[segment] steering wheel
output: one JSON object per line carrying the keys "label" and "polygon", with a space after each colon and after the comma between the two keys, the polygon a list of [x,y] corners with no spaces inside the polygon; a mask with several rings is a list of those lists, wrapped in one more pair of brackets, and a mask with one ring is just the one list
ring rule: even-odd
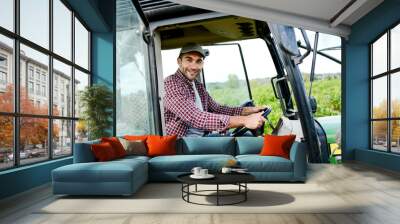
{"label": "steering wheel", "polygon": [[[236,137],[243,136],[244,134],[245,133],[250,130],[251,133],[255,136],[259,136],[263,134],[264,132],[264,123],[262,126],[256,129],[252,130],[245,127],[239,127],[234,130],[231,134],[231,136]],[[263,111],[262,116],[268,120],[267,116],[272,112],[272,109],[267,107]]]}

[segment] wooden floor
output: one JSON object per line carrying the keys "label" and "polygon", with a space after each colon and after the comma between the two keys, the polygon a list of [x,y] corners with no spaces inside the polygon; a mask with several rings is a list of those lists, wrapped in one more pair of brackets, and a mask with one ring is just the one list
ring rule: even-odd
{"label": "wooden floor", "polygon": [[[310,166],[310,170],[308,174],[308,183],[317,183],[350,203],[354,201],[361,202],[367,205],[362,209],[361,213],[351,214],[240,214],[127,214],[37,214],[32,212],[37,208],[54,200],[49,185],[40,187],[31,191],[13,197],[0,202],[0,223],[26,223],[30,224],[71,223],[82,223],[87,224],[91,223],[118,224],[158,224],[187,224],[216,224],[225,223],[234,224],[243,223],[247,224],[260,223],[302,223],[306,224],[319,223],[363,223],[396,224],[400,223],[400,174],[391,172],[357,163],[349,163],[342,165],[314,164]],[[314,203],[322,203],[317,201]]]}

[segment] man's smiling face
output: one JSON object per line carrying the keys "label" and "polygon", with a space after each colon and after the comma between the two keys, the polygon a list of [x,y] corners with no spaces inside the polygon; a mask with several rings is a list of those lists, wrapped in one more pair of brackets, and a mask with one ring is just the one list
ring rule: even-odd
{"label": "man's smiling face", "polygon": [[177,60],[179,66],[179,70],[185,75],[185,77],[192,81],[199,75],[201,70],[203,67],[204,60],[203,56],[199,53],[195,52],[189,52],[181,55]]}

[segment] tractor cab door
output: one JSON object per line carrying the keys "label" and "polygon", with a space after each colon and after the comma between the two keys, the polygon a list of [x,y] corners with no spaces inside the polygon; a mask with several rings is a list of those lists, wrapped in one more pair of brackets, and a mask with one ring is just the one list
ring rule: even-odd
{"label": "tractor cab door", "polygon": [[302,76],[299,67],[305,57],[310,54],[311,49],[306,32],[302,30],[302,35],[307,45],[308,49],[306,53],[301,54],[297,44],[295,33],[293,27],[286,26],[269,23],[263,27],[264,38],[270,47],[271,55],[275,58],[274,62],[279,74],[271,80],[276,97],[281,101],[283,115],[293,121],[298,121],[301,125],[303,137],[303,141],[308,144],[309,152],[308,150],[309,161],[315,163],[328,162],[329,156],[329,149],[326,142],[326,136],[323,129],[315,120],[313,116],[312,103],[307,94]]}

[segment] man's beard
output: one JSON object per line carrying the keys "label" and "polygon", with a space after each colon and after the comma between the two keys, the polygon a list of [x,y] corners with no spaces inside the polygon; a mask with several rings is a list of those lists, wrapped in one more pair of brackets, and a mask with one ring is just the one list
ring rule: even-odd
{"label": "man's beard", "polygon": [[196,79],[196,78],[200,72],[201,71],[193,72],[192,72],[188,69],[183,69],[183,72],[188,79],[192,80]]}

